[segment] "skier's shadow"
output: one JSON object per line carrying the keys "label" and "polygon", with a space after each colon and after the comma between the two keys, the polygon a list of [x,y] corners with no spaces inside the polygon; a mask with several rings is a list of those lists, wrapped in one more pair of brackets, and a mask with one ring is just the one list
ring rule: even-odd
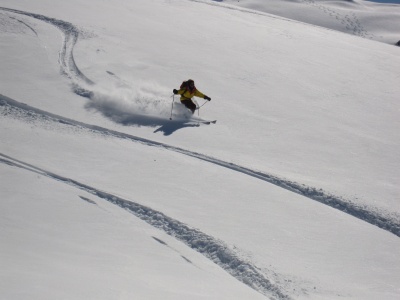
{"label": "skier's shadow", "polygon": [[185,128],[195,127],[199,127],[201,125],[192,122],[189,120],[179,120],[181,121],[174,120],[160,119],[158,118],[141,115],[139,116],[130,116],[124,118],[118,122],[126,126],[136,126],[159,127],[153,132],[155,133],[162,132],[164,136],[168,136],[172,134],[178,130]]}
{"label": "skier's shadow", "polygon": [[185,128],[194,127],[198,127],[201,125],[185,122],[167,122],[153,132],[155,133],[161,132],[164,134],[162,135],[168,136],[172,134],[178,130]]}
{"label": "skier's shadow", "polygon": [[107,107],[105,108],[101,107],[93,106],[93,102],[90,102],[85,105],[88,110],[95,109],[101,113],[105,117],[118,124],[126,126],[134,126],[141,127],[141,126],[157,128],[154,133],[162,132],[164,136],[168,136],[179,130],[185,128],[195,127],[199,127],[201,125],[194,122],[190,118],[181,120],[170,120],[166,118],[162,118],[157,116],[143,115],[144,114],[126,113],[122,112],[119,110],[114,110]]}

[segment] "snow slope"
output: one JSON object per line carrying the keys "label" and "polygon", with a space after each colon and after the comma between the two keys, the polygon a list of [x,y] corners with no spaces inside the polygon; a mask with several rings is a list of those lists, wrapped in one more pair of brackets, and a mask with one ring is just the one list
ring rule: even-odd
{"label": "snow slope", "polygon": [[[114,299],[256,299],[260,298],[289,299],[397,299],[399,295],[400,263],[399,254],[399,137],[398,72],[400,57],[398,49],[389,45],[259,12],[209,1],[85,1],[44,1],[0,1],[1,47],[1,97],[1,229],[1,294],[13,299],[37,298]],[[199,125],[190,120],[177,120],[184,111],[175,98],[174,121],[169,121],[172,101],[171,90],[189,77],[195,79],[198,88],[213,99],[199,111],[203,118],[219,120],[216,125]]]}
{"label": "snow slope", "polygon": [[397,0],[368,1],[364,0],[273,0],[266,1],[260,0],[223,0],[222,2],[273,14],[307,23],[316,25],[343,32],[365,38],[383,42],[393,45],[397,43],[400,39],[400,2]]}

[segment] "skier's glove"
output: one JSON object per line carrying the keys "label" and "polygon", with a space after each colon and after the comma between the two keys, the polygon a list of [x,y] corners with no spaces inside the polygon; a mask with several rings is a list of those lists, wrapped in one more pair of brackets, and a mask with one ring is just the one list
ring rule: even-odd
{"label": "skier's glove", "polygon": [[174,89],[173,88],[173,92],[175,95],[178,94],[178,90]]}
{"label": "skier's glove", "polygon": [[204,96],[204,99],[210,101],[211,101],[211,98],[207,96]]}

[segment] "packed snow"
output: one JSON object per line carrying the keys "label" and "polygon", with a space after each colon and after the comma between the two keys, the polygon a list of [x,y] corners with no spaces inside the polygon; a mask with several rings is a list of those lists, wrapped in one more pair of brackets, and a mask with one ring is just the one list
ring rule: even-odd
{"label": "packed snow", "polygon": [[[399,89],[400,48],[393,45],[398,41],[400,5],[360,1],[284,1],[241,0],[237,1],[175,0],[30,1],[0,0],[0,120],[1,124],[0,165],[0,299],[390,299],[400,298],[400,121]],[[198,110],[192,117],[171,91],[189,78],[194,79],[199,90],[212,98],[210,102],[197,98]]]}

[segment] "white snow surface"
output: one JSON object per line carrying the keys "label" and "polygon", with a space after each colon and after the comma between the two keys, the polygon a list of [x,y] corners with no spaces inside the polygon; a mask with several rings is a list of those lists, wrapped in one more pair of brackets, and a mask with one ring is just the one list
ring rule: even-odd
{"label": "white snow surface", "polygon": [[400,1],[396,0],[372,0],[368,1],[364,0],[267,0],[222,0],[221,2],[237,5],[241,7],[257,10],[315,25],[340,31],[346,33],[365,38],[383,42],[393,45],[397,43],[400,39]]}
{"label": "white snow surface", "polygon": [[[360,1],[300,1],[104,0],[100,1],[0,0],[0,175],[0,299],[322,299],[400,299],[400,84],[400,48],[391,45],[398,41],[400,5]],[[213,99],[209,104],[198,98],[200,116],[190,118],[171,90],[189,78],[194,79],[199,90]],[[217,120],[216,124],[202,124],[198,120]]]}

